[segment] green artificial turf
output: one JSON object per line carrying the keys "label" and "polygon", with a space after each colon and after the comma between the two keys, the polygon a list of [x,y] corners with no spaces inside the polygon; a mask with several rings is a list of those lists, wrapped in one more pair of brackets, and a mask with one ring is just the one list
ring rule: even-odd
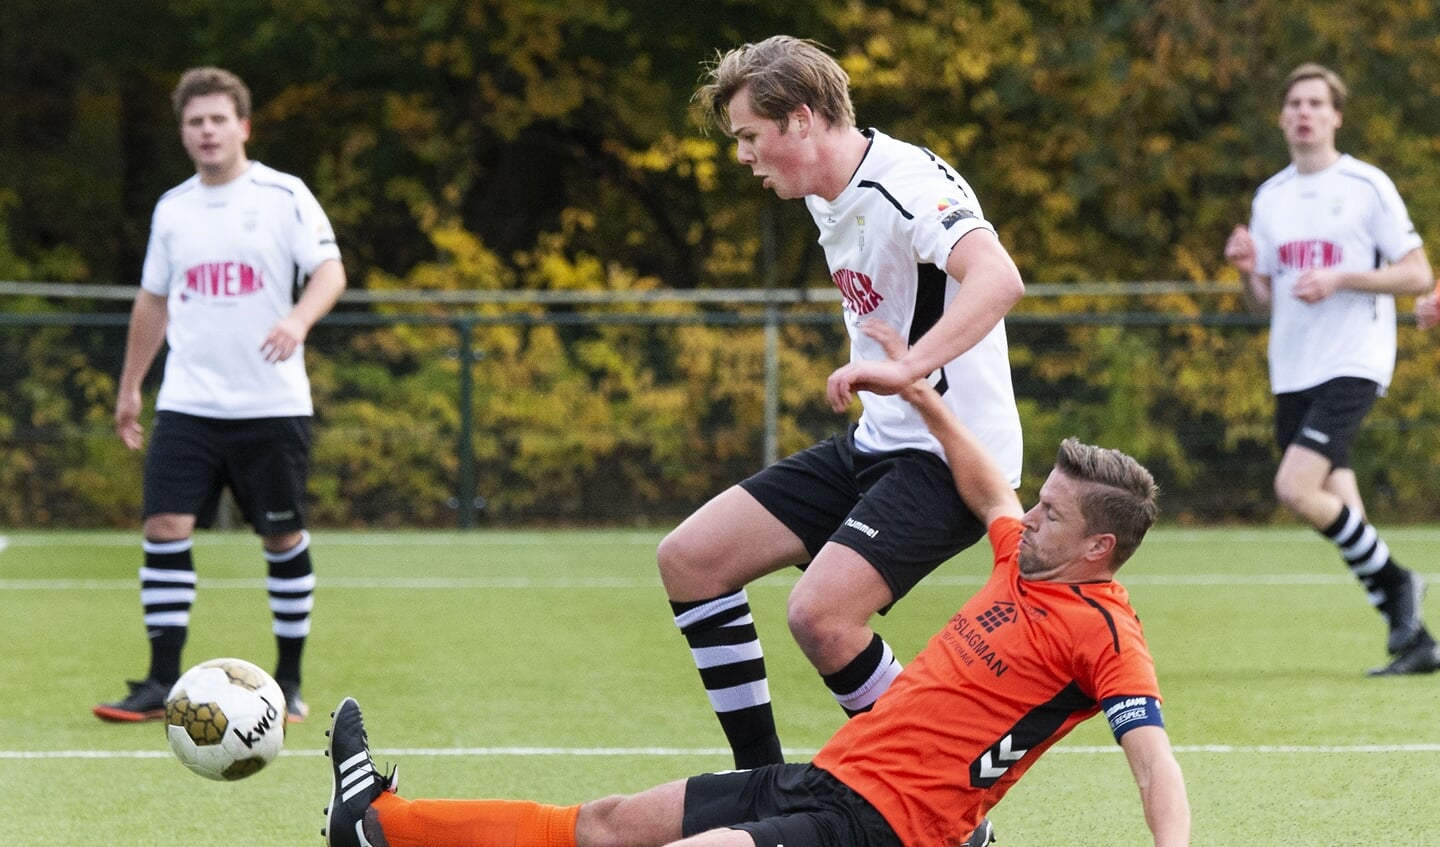
{"label": "green artificial turf", "polygon": [[[731,764],[654,570],[655,532],[514,532],[487,530],[470,533],[316,533],[312,553],[320,576],[304,685],[312,720],[290,728],[283,756],[258,775],[233,785],[203,781],[171,758],[159,724],[109,725],[90,716],[91,705],[124,694],[123,680],[144,674],[146,656],[137,589],[138,535],[110,533],[0,533],[0,679],[0,810],[7,845],[317,845],[330,783],[328,760],[321,755],[329,710],[346,694],[360,699],[377,759],[401,763],[406,796],[498,796],[573,803]],[[1384,629],[1330,547],[1300,529],[1161,529],[1121,573],[1144,622],[1166,696],[1165,717],[1190,789],[1196,845],[1440,844],[1440,677],[1368,680],[1362,671],[1382,661]],[[1092,720],[1040,761],[992,814],[1002,846],[1150,844],[1133,779],[1103,723]],[[194,549],[200,584],[185,664],[230,654],[270,667],[275,659],[257,540],[245,534],[201,534]],[[753,586],[750,595],[767,653],[781,737],[792,758],[802,758],[821,744],[843,717],[785,631],[784,598],[794,576],[783,573]],[[901,657],[912,656],[980,582],[989,555],[973,549],[947,565],[876,625]],[[1416,527],[1385,532],[1398,558],[1423,572],[1434,572],[1440,530]]]}

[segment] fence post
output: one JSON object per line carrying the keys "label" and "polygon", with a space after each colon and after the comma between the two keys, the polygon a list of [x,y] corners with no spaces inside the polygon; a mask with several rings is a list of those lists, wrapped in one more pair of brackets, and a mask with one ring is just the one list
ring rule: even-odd
{"label": "fence post", "polygon": [[456,353],[459,367],[459,401],[460,423],[457,450],[459,473],[459,487],[455,500],[459,529],[468,530],[474,528],[477,509],[482,508],[482,500],[477,496],[474,461],[473,364],[482,356],[473,349],[473,319],[459,317],[454,324],[459,341]]}
{"label": "fence post", "polygon": [[764,338],[763,460],[766,467],[778,460],[779,368],[778,352],[780,315],[775,299],[778,276],[778,265],[776,255],[776,225],[771,205],[762,206],[760,222],[761,238],[762,281],[767,295],[765,313]]}
{"label": "fence post", "polygon": [[763,457],[765,466],[775,463],[778,458],[779,360],[779,311],[775,303],[771,302],[766,305],[766,318],[764,328],[764,422]]}

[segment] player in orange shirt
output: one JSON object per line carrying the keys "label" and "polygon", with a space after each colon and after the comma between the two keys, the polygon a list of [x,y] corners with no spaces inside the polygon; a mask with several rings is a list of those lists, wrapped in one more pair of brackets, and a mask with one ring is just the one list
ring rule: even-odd
{"label": "player in orange shirt", "polygon": [[[696,776],[627,796],[611,796],[569,808],[508,800],[406,800],[398,797],[396,772],[383,776],[371,760],[358,703],[347,697],[336,710],[329,734],[334,783],[326,830],[330,847],[448,847],[498,845],[548,847],[685,844],[689,847],[798,847],[841,844],[874,847],[957,847],[1043,752],[1085,719],[1103,711],[1139,785],[1144,814],[1157,847],[1189,844],[1190,816],[1184,781],[1163,723],[1153,662],[1125,589],[1112,578],[1155,521],[1157,489],[1149,472],[1125,454],[1066,439],[1035,507],[1025,513],[1002,471],[923,380],[902,392],[940,439],[965,505],[985,520],[996,559],[991,578],[932,639],[870,711],[847,721],[812,761]],[[895,356],[904,348],[894,329],[872,322],[865,329]]]}

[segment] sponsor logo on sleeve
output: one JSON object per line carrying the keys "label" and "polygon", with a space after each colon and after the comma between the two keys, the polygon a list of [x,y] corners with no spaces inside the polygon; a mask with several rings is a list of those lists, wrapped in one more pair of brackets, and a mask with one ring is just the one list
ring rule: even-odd
{"label": "sponsor logo on sleeve", "polygon": [[943,197],[937,204],[937,210],[941,215],[940,221],[943,227],[948,229],[958,222],[967,219],[976,219],[977,215],[970,209],[960,205],[961,200],[951,197]]}

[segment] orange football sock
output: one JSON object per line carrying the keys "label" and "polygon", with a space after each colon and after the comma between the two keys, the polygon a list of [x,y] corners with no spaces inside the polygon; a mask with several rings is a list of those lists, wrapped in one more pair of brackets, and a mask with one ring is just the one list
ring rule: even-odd
{"label": "orange football sock", "polygon": [[580,806],[560,807],[525,801],[491,800],[407,800],[387,791],[373,802],[386,840],[391,847],[576,847],[575,827]]}

